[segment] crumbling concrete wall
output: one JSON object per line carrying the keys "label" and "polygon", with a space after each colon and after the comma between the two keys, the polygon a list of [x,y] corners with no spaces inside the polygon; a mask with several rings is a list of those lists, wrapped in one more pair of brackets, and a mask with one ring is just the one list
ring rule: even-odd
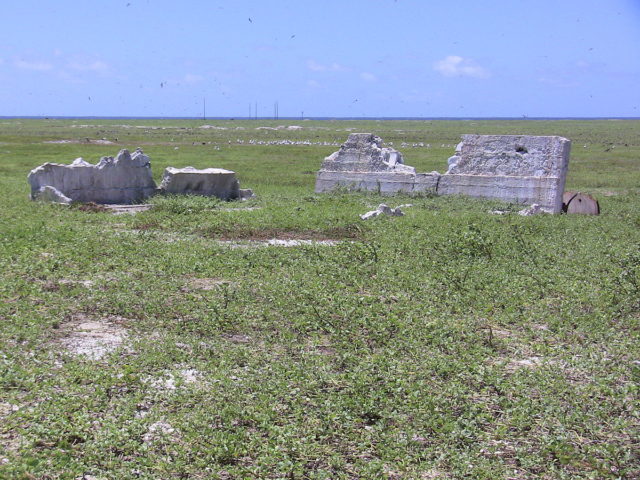
{"label": "crumbling concrete wall", "polygon": [[443,176],[436,172],[420,173],[402,163],[402,154],[392,149],[381,148],[382,140],[371,134],[351,134],[341,149],[325,159],[317,176],[316,192],[324,192],[340,187],[386,193],[431,191],[444,195],[457,194],[495,199],[522,204],[538,204],[546,211],[557,213],[562,210],[562,199],[568,166],[571,141],[557,136],[463,135],[454,155],[449,160],[449,169]]}
{"label": "crumbling concrete wall", "polygon": [[51,163],[46,163],[32,170],[27,177],[31,188],[31,198],[36,199],[44,194],[47,187],[51,187],[64,197],[76,202],[91,202],[109,204],[127,204],[139,202],[150,196],[155,192],[156,186],[153,180],[149,158],[139,148],[132,156],[127,149],[122,149],[115,158],[111,157],[102,157],[99,163],[95,165],[78,158],[70,165]]}
{"label": "crumbling concrete wall", "polygon": [[565,138],[557,136],[499,135],[463,135],[454,155],[449,160],[449,169],[440,179],[437,190],[438,194],[447,195],[458,194],[476,197],[482,197],[524,204],[538,204],[545,210],[558,214],[562,209],[562,200],[568,167],[571,142]]}
{"label": "crumbling concrete wall", "polygon": [[402,154],[395,149],[382,147],[382,139],[370,133],[352,133],[338,151],[325,158],[316,179],[315,191],[319,193],[333,190],[340,187],[358,190],[366,190],[377,191],[381,193],[414,192],[435,189],[438,174],[416,174],[415,168],[405,165]]}

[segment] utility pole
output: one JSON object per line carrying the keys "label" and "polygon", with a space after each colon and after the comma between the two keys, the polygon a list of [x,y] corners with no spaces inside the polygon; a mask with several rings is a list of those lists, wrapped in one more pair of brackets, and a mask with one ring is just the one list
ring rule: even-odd
{"label": "utility pole", "polygon": [[206,99],[207,98],[203,97],[203,120],[206,120]]}

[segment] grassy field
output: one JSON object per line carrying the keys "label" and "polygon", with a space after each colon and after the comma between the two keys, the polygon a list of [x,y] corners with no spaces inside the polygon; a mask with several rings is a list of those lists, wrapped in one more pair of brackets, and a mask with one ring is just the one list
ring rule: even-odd
{"label": "grassy field", "polygon": [[[0,120],[0,434],[0,479],[224,479],[257,478],[310,479],[640,479],[640,121],[195,121],[143,120]],[[497,208],[515,211],[522,207],[454,197],[381,197],[371,194],[313,194],[315,172],[351,131],[373,132],[392,143],[418,171],[444,170],[462,133],[557,134],[573,140],[567,188],[594,194],[601,203],[600,217],[490,215]],[[195,197],[153,198],[154,209],[135,215],[117,215],[97,209],[30,202],[26,174],[47,160],[66,164],[78,156],[92,162],[126,147],[149,153],[156,181],[166,166],[223,167],[236,171],[243,188],[253,188],[258,197],[240,204]],[[404,216],[363,222],[357,217],[383,201],[393,206],[411,203]],[[268,239],[333,240],[288,247],[264,245]],[[96,348],[96,338],[116,349]]]}

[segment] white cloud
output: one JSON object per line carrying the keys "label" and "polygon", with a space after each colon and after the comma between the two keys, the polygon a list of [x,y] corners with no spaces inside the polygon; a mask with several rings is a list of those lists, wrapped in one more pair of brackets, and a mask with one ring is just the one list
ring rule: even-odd
{"label": "white cloud", "polygon": [[75,61],[69,63],[69,67],[74,70],[79,71],[88,71],[98,73],[104,73],[108,71],[109,67],[105,62],[99,61],[95,61],[83,62]]}
{"label": "white cloud", "polygon": [[188,73],[184,75],[183,80],[185,83],[190,84],[195,84],[200,82],[205,79],[202,76],[195,74]]}
{"label": "white cloud", "polygon": [[312,59],[307,62],[307,66],[309,70],[318,72],[331,71],[347,71],[347,68],[335,62],[328,65],[321,64]]}
{"label": "white cloud", "polygon": [[23,60],[15,60],[14,65],[18,68],[27,70],[40,71],[48,71],[53,69],[53,67],[50,63],[37,61],[32,62]]}
{"label": "white cloud", "polygon": [[307,81],[307,86],[311,87],[312,88],[320,88],[321,86],[321,84],[315,80],[312,79]]}
{"label": "white cloud", "polygon": [[377,77],[373,74],[368,72],[363,72],[360,74],[360,78],[365,81],[368,82],[373,82],[377,81]]}
{"label": "white cloud", "polygon": [[444,59],[435,62],[433,66],[434,70],[446,77],[459,77],[464,76],[476,78],[488,78],[490,75],[489,71],[476,63],[472,59],[468,59],[458,56],[453,55],[445,57]]}

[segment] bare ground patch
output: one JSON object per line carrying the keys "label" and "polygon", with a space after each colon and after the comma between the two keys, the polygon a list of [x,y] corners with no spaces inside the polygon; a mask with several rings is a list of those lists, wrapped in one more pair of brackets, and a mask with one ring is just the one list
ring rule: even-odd
{"label": "bare ground patch", "polygon": [[[10,461],[8,457],[18,451],[21,445],[21,438],[15,433],[10,430],[5,430],[4,427],[0,433],[0,466],[7,463]],[[19,406],[4,402],[0,402],[0,425],[12,414],[20,409]]]}
{"label": "bare ground patch", "polygon": [[98,360],[122,346],[129,335],[123,325],[126,320],[120,317],[110,317],[103,319],[95,319],[82,314],[75,314],[72,320],[60,326],[62,334],[55,342],[74,356],[83,356],[91,360]]}
{"label": "bare ground patch", "polygon": [[185,367],[175,371],[164,371],[157,377],[149,377],[144,380],[145,383],[155,390],[168,392],[175,391],[179,388],[183,388],[187,386],[204,386],[206,383],[201,372],[196,369]]}
{"label": "bare ground patch", "polygon": [[64,139],[44,141],[41,143],[50,144],[88,144],[109,145],[116,143],[105,139],[94,139],[86,138],[84,139]]}
{"label": "bare ground patch", "polygon": [[277,228],[262,228],[240,227],[229,230],[207,230],[200,232],[204,237],[224,241],[236,241],[240,240],[255,241],[267,241],[271,240],[288,241],[329,241],[352,240],[361,238],[362,229],[359,225],[353,224],[340,227],[335,227],[322,230],[315,230],[311,229],[303,230],[293,230]]}
{"label": "bare ground patch", "polygon": [[228,286],[235,286],[236,284],[227,280],[222,279],[218,278],[191,278],[187,280],[187,284],[181,289],[183,292],[187,292],[195,290],[209,291],[219,289],[217,288]]}
{"label": "bare ground patch", "polygon": [[134,215],[151,209],[154,206],[150,204],[122,205],[123,204],[112,204],[110,205],[102,205],[108,211],[109,211],[115,215],[119,215],[126,214]]}

